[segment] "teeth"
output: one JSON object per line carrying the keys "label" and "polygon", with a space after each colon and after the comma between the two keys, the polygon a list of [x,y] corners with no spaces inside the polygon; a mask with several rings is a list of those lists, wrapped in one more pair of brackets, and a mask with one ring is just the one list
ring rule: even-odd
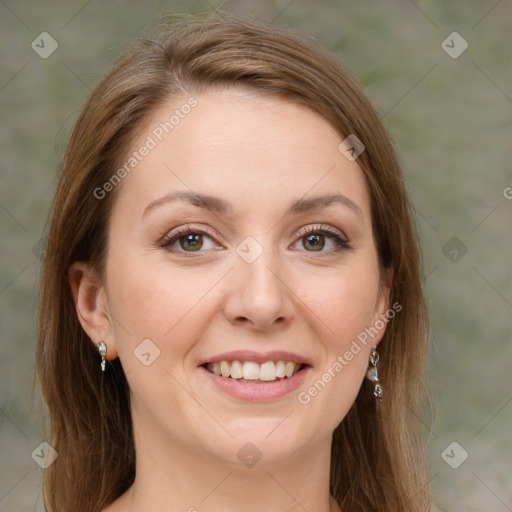
{"label": "teeth", "polygon": [[220,363],[216,362],[218,363],[210,363],[208,366],[209,371],[214,371],[212,372],[219,376],[221,375]]}
{"label": "teeth", "polygon": [[275,366],[276,366],[276,376],[280,378],[281,378],[285,377],[286,373],[285,372],[285,366],[286,366],[284,361],[278,361]]}
{"label": "teeth", "polygon": [[251,361],[223,361],[207,364],[207,370],[219,376],[228,377],[235,379],[256,380],[265,381],[273,381],[277,378],[291,377],[300,369],[301,364],[288,361],[268,361],[261,364]]}
{"label": "teeth", "polygon": [[221,373],[223,377],[229,377],[230,375],[230,366],[228,362],[226,361],[221,361],[220,363],[220,367]]}
{"label": "teeth", "polygon": [[270,361],[268,362],[262,363],[259,367],[259,378],[260,380],[269,381],[275,380],[277,375],[276,374],[276,368],[274,362]]}
{"label": "teeth", "polygon": [[286,362],[285,365],[285,373],[287,377],[291,377],[294,373],[295,369],[295,363],[291,362]]}
{"label": "teeth", "polygon": [[242,364],[243,372],[243,377],[244,379],[253,380],[258,380],[259,378],[260,370],[259,372],[260,367],[259,363],[246,361]]}
{"label": "teeth", "polygon": [[231,378],[238,379],[243,377],[243,365],[238,361],[233,361],[231,365]]}

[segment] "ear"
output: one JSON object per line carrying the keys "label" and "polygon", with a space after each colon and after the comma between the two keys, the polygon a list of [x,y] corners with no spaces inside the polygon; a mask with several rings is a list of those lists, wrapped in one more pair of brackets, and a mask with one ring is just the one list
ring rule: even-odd
{"label": "ear", "polygon": [[74,262],[70,267],[68,271],[68,277],[77,315],[82,327],[94,344],[104,340],[107,347],[107,352],[106,359],[113,359],[118,356],[113,333],[113,324],[109,309],[106,292],[97,275],[93,268],[88,264],[84,262]]}
{"label": "ear", "polygon": [[380,284],[379,291],[374,311],[373,324],[378,331],[372,341],[374,345],[378,345],[384,335],[389,318],[388,313],[390,306],[390,298],[393,281],[393,270],[391,266],[381,272]]}

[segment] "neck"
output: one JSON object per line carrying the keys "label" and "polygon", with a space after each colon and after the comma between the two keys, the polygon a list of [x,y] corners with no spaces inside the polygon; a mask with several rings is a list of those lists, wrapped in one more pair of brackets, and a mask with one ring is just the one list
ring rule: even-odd
{"label": "neck", "polygon": [[180,510],[188,512],[201,512],[211,510],[238,511],[242,508],[246,512],[302,512],[309,509],[318,512],[340,512],[340,508],[329,493],[329,479],[331,439],[322,440],[315,446],[294,454],[284,461],[272,461],[264,464],[265,456],[252,467],[221,460],[203,451],[152,436],[136,439],[137,464],[134,484],[118,502],[124,512],[132,511],[159,512],[163,510]]}

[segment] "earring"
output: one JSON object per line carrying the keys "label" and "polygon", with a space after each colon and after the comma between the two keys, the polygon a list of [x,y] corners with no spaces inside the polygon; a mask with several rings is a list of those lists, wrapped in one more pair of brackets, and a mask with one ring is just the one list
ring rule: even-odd
{"label": "earring", "polygon": [[101,362],[101,367],[102,371],[105,371],[105,365],[107,349],[106,345],[103,341],[99,341],[101,342],[95,344],[98,349],[99,353],[100,354],[102,359]]}
{"label": "earring", "polygon": [[375,383],[374,391],[373,393],[376,399],[380,402],[382,398],[383,394],[383,388],[379,383],[377,367],[377,364],[379,360],[379,356],[377,352],[377,347],[373,346],[370,353],[369,360],[371,367],[368,369],[366,377],[371,381]]}

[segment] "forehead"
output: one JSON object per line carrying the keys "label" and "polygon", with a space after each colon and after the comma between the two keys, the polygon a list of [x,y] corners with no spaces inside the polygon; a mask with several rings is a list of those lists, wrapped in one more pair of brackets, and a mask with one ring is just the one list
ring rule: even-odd
{"label": "forehead", "polygon": [[258,96],[239,89],[201,93],[197,96],[176,98],[153,113],[133,146],[137,161],[136,165],[123,180],[119,202],[140,215],[147,204],[163,193],[178,191],[190,191],[223,197],[234,205],[240,215],[254,207],[261,213],[263,208],[271,209],[287,206],[292,200],[338,192],[348,197],[360,207],[365,217],[369,218],[370,212],[369,198],[363,173],[355,161],[348,160],[337,148],[343,139],[326,120],[308,108],[280,98]]}

